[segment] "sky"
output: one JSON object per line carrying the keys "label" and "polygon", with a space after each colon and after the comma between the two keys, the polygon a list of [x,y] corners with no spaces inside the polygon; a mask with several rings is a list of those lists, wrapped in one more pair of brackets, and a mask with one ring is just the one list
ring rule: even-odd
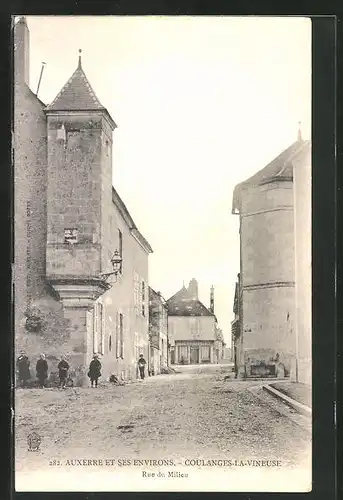
{"label": "sky", "polygon": [[194,277],[198,280],[200,300],[209,307],[210,286],[215,286],[215,312],[229,347],[235,282],[239,268],[239,248],[238,215],[231,215],[232,195],[235,185],[257,172],[296,140],[300,121],[303,138],[311,139],[311,21],[307,18],[147,16],[142,17],[118,16],[95,17],[27,16],[30,33],[30,86],[36,93],[42,62],[46,63],[39,91],[39,98],[49,105],[78,66],[78,50],[82,48],[82,66],[99,100],[108,110],[118,127],[114,132],[113,153],[113,184],[126,204],[137,226],[155,251],[149,258],[149,284],[168,298]]}

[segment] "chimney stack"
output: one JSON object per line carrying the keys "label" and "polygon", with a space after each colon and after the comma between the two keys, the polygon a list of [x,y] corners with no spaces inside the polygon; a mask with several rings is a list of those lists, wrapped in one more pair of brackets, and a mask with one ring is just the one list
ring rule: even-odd
{"label": "chimney stack", "polygon": [[25,83],[29,86],[30,81],[29,66],[30,62],[29,57],[29,32],[25,16],[21,16],[17,22],[14,27],[14,62],[15,84],[21,84]]}
{"label": "chimney stack", "polygon": [[193,278],[190,282],[189,284],[188,291],[190,295],[193,300],[198,300],[198,282]]}
{"label": "chimney stack", "polygon": [[214,288],[212,284],[210,291],[210,310],[214,315]]}

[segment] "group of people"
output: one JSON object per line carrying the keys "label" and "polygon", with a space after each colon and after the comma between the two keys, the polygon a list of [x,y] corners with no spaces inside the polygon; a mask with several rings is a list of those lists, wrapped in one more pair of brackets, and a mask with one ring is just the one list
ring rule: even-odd
{"label": "group of people", "polygon": [[[31,378],[30,365],[30,361],[24,350],[17,359],[17,369],[20,386],[23,388],[27,387]],[[40,356],[36,363],[36,375],[39,387],[43,388],[47,386],[48,374],[48,363],[44,354],[40,354]],[[70,367],[64,355],[62,355],[57,367],[59,371],[59,387],[65,388],[66,386],[68,375],[68,371]]]}
{"label": "group of people", "polygon": [[[31,378],[30,367],[30,361],[24,350],[20,355],[17,359],[17,368],[19,381],[22,388],[27,387]],[[36,375],[39,387],[43,388],[47,386],[48,374],[48,363],[44,354],[41,354],[36,364]],[[87,375],[90,379],[91,387],[98,387],[98,380],[101,376],[101,363],[97,354],[94,354],[92,361],[90,363]],[[58,387],[63,389],[66,387],[68,378],[68,373],[70,366],[63,354],[57,366],[59,373],[59,383]],[[146,362],[142,353],[140,355],[138,361],[138,366],[141,380],[145,378],[145,368]]]}

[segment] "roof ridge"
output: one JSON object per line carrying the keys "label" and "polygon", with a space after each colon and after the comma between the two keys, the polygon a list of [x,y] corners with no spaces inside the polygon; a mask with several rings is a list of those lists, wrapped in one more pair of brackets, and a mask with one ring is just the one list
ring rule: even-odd
{"label": "roof ridge", "polygon": [[[283,166],[282,166],[280,170],[275,176],[277,177],[281,176],[287,166],[289,166],[292,162],[292,161],[307,144],[307,141],[301,140],[302,141],[297,141],[290,147],[294,146],[299,142],[299,148],[297,148],[285,162]],[[288,150],[286,148],[286,150],[284,152]]]}

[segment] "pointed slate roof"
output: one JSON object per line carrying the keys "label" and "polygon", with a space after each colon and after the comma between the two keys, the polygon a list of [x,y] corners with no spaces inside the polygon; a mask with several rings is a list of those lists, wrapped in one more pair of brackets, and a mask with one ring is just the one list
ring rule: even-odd
{"label": "pointed slate roof", "polygon": [[235,213],[235,210],[239,210],[240,202],[240,198],[242,191],[250,187],[258,186],[276,180],[293,180],[293,161],[304,149],[310,146],[310,141],[301,140],[301,137],[268,164],[268,165],[246,180],[237,185],[234,190],[232,212]]}
{"label": "pointed slate roof", "polygon": [[[46,111],[105,111],[110,116],[107,110],[100,102],[90,84],[83,70],[81,63],[81,56],[79,56],[79,62],[77,68],[70,78],[57,95],[51,104],[47,106]],[[114,127],[116,126],[111,117]]]}
{"label": "pointed slate roof", "polygon": [[168,311],[168,315],[173,316],[215,316],[208,308],[204,306],[200,300],[193,298],[190,294],[189,290],[183,286],[179,291],[167,300]]}

